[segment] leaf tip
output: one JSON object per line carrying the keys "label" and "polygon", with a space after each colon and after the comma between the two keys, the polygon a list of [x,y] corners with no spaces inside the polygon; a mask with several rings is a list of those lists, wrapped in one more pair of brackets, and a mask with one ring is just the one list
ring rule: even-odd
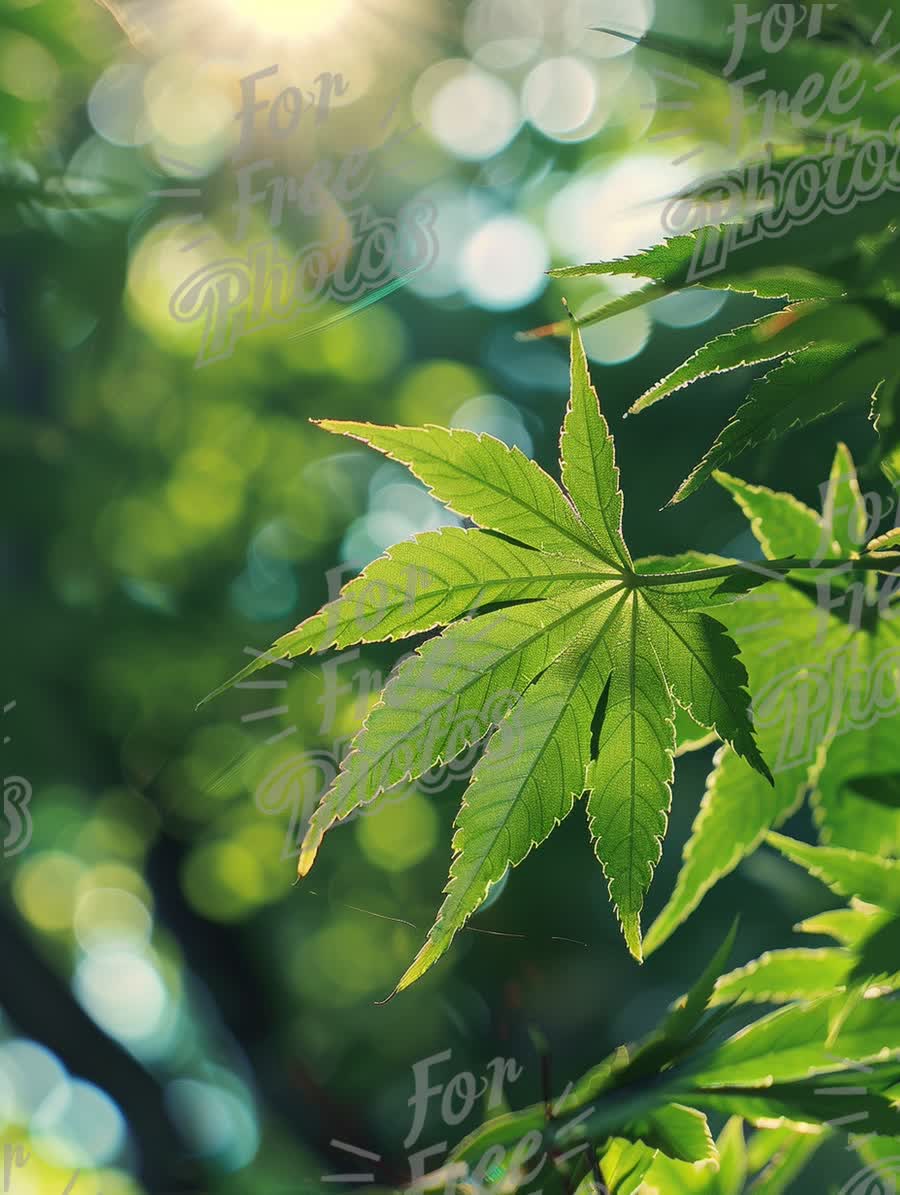
{"label": "leaf tip", "polygon": [[237,683],[254,672],[265,663],[270,662],[262,657],[260,659],[247,666],[218,686],[199,701],[195,707],[195,711],[200,709],[226,692]]}
{"label": "leaf tip", "polygon": [[711,473],[711,477],[719,484],[726,488],[731,489],[741,483],[739,479],[730,474],[726,471],[721,469],[714,469]]}
{"label": "leaf tip", "polygon": [[630,42],[638,46],[643,39],[642,36],[626,33],[626,32],[605,27],[590,27],[592,31],[600,32],[609,36],[617,37]]}
{"label": "leaf tip", "polygon": [[304,841],[298,860],[297,869],[297,879],[301,880],[307,876],[313,865],[317,856],[322,837],[321,833],[311,839],[309,835]]}
{"label": "leaf tip", "polygon": [[639,920],[637,914],[623,919],[622,927],[628,949],[630,953],[637,963],[642,964],[645,960]]}
{"label": "leaf tip", "polygon": [[567,331],[568,321],[557,321],[552,323],[533,328],[523,332],[517,333],[517,339],[526,341],[540,339],[563,334]]}
{"label": "leaf tip", "polygon": [[692,494],[695,487],[691,484],[691,479],[689,478],[679,486],[668,501],[663,509],[667,509],[679,504]]}
{"label": "leaf tip", "polygon": [[665,397],[665,395],[654,397],[659,386],[657,385],[646,392],[632,403],[625,415],[641,413],[658,400],[658,397]]}
{"label": "leaf tip", "polygon": [[422,974],[428,965],[427,963],[423,966],[421,961],[425,948],[423,950],[410,965],[400,978],[392,992],[383,1003],[389,1001],[412,985]]}

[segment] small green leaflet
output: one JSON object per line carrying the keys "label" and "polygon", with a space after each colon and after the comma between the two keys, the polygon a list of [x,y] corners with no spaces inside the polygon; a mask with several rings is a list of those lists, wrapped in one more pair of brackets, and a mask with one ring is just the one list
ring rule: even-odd
{"label": "small green leaflet", "polygon": [[844,946],[855,947],[880,924],[881,920],[878,910],[861,905],[855,907],[833,909],[806,919],[793,928],[798,932],[829,937]]}
{"label": "small green leaflet", "polygon": [[824,342],[849,347],[882,337],[883,329],[879,322],[863,308],[849,303],[828,303],[818,301],[791,305],[782,311],[721,335],[704,345],[686,362],[646,391],[629,409],[629,414],[637,413],[695,381],[711,375],[774,360]]}
{"label": "small green leaflet", "polygon": [[644,1178],[654,1158],[654,1152],[639,1142],[630,1142],[624,1139],[613,1138],[605,1150],[602,1160],[604,1184],[610,1195],[638,1195]]}
{"label": "small green leaflet", "polygon": [[[739,63],[740,86],[757,95],[781,92],[792,97],[802,82],[820,73],[823,79],[830,80],[846,68],[850,50],[845,42],[806,36],[799,30],[775,53],[748,38]],[[890,61],[873,49],[876,40],[870,36],[866,54],[854,54],[854,77],[862,83],[850,113],[823,103],[813,115],[810,106],[804,113],[804,125],[819,130],[843,126],[852,118],[862,130],[877,132],[888,129],[897,109],[898,79]],[[715,45],[695,39],[688,41],[653,29],[646,32],[638,43],[641,47],[676,61],[681,68],[693,67],[723,84],[737,84],[725,73],[731,51],[727,35]],[[782,135],[767,129],[759,114],[763,104],[756,108],[757,135],[766,134],[765,140],[794,140],[797,135],[796,126],[792,128],[786,111],[781,114]],[[825,4],[816,19],[821,28],[833,20],[840,33],[839,4]],[[875,23],[882,21],[889,7],[881,4]],[[753,108],[748,104],[747,120],[753,120]],[[854,14],[860,5],[855,4],[847,11]],[[726,27],[723,21],[721,29],[724,35]]]}
{"label": "small green leaflet", "polygon": [[[900,477],[900,379],[896,312],[900,289],[900,255],[891,154],[900,77],[888,61],[893,52],[877,46],[891,14],[874,0],[878,14],[860,11],[873,0],[810,6],[791,30],[790,17],[777,53],[753,38],[740,38],[740,68],[736,65],[737,26],[705,27],[704,36],[686,40],[653,28],[639,37],[611,29],[602,30],[674,60],[679,73],[658,72],[670,84],[656,108],[660,139],[689,134],[670,113],[689,107],[683,87],[699,87],[682,72],[701,71],[710,96],[721,88],[722,138],[735,139],[738,96],[744,146],[733,170],[702,177],[670,198],[661,223],[674,234],[628,257],[551,269],[554,278],[631,276],[644,284],[578,315],[578,327],[607,320],[693,286],[788,301],[786,310],[712,339],[636,401],[631,412],[641,411],[697,380],[729,370],[775,361],[779,363],[755,381],[744,403],[672,497],[676,503],[691,495],[710,475],[748,449],[812,423],[857,400],[867,402],[880,439],[881,468],[892,481]],[[822,103],[799,114],[794,105],[814,80],[841,79],[848,70],[859,85],[849,108]],[[809,187],[813,200],[798,217],[797,182],[811,171],[818,177]],[[566,333],[566,321],[557,321],[522,334],[523,339]],[[750,22],[771,20],[773,5],[742,5],[756,11]],[[864,184],[859,165],[874,152],[874,169]],[[798,30],[808,16],[810,28],[803,37]],[[718,108],[707,104],[707,118]]]}
{"label": "small green leaflet", "polygon": [[792,1183],[806,1163],[827,1139],[829,1134],[826,1128],[817,1133],[798,1132],[789,1124],[776,1129],[766,1128],[757,1131],[748,1143],[747,1156],[752,1170],[760,1171],[753,1184],[754,1195],[779,1195],[796,1189]]}
{"label": "small green leaflet", "polygon": [[882,858],[858,851],[831,847],[814,847],[771,832],[768,836],[768,841],[794,862],[803,867],[838,895],[856,898],[890,912],[900,914],[900,861]]}
{"label": "small green leaflet", "polygon": [[787,356],[779,365],[753,384],[746,400],[724,428],[715,442],[677,490],[671,501],[678,502],[691,495],[712,473],[748,449],[785,435],[794,429],[814,423],[854,400],[870,399],[894,368],[900,348],[900,337],[894,336],[856,346],[851,333],[850,341],[825,340]]}
{"label": "small green leaflet", "polygon": [[802,997],[810,999],[828,995],[847,984],[855,963],[852,954],[844,948],[795,948],[766,952],[754,961],[722,977],[717,984],[713,1003],[730,1003],[734,1001],[780,1004]]}
{"label": "small green leaflet", "polygon": [[894,992],[900,983],[900,911],[897,906],[900,899],[900,863],[842,848],[816,847],[771,833],[767,841],[787,858],[827,885],[834,893],[852,898],[853,908],[835,909],[808,919],[795,928],[800,932],[831,937],[840,945],[816,948],[798,947],[768,951],[755,960],[717,979],[712,1005],[746,1002],[781,1004],[848,992],[844,1010],[849,1014],[861,994],[870,997]]}
{"label": "small green leaflet", "polygon": [[[826,884],[835,893],[852,898],[854,907],[823,914],[796,927],[800,932],[824,934],[837,940],[842,945],[818,949],[796,948],[772,951],[719,979],[712,1003],[726,1003],[729,1008],[742,1001],[781,1003],[826,996],[831,998],[826,1046],[832,1048],[856,1015],[876,998],[893,996],[900,982],[900,863],[862,852],[830,847],[816,847],[771,833],[767,840],[786,857]],[[897,1038],[889,1031],[884,1039],[885,1050],[893,1046]],[[894,1132],[893,1126],[882,1120],[886,1132]],[[881,1119],[885,1109],[872,1109]],[[881,1004],[881,1008],[889,1011],[893,1005]]]}
{"label": "small green leaflet", "polygon": [[[720,616],[739,645],[754,695],[755,730],[775,777],[774,789],[744,767],[728,746],[719,749],[672,896],[646,934],[645,951],[649,953],[666,941],[719,879],[728,874],[801,804],[808,793],[823,843],[880,854],[900,848],[900,824],[889,801],[878,804],[856,789],[861,780],[870,788],[883,773],[886,789],[896,768],[896,745],[900,738],[900,706],[876,711],[857,729],[850,713],[869,708],[876,678],[896,659],[900,642],[897,620],[879,617],[870,629],[855,630],[838,615],[851,609],[851,593],[831,613],[819,607],[817,590],[776,582],[722,609]],[[718,472],[715,479],[735,497],[767,559],[800,554],[822,559],[823,569],[805,571],[802,580],[827,578],[828,561],[860,551],[867,519],[849,450],[839,444],[821,516],[793,497]],[[814,668],[818,694],[830,693],[818,714],[804,714],[801,672]],[[844,574],[834,579],[834,600],[840,598]],[[833,694],[828,686],[843,686]]]}
{"label": "small green leaflet", "polygon": [[[487,741],[456,818],[451,869],[443,905],[423,947],[397,986],[403,990],[436,962],[497,882],[550,834],[584,794],[591,833],[629,949],[642,958],[640,914],[666,832],[675,752],[713,731],[768,782],[772,780],[752,734],[746,672],[722,623],[693,607],[726,601],[713,592],[720,582],[680,580],[679,573],[705,564],[703,557],[657,558],[634,565],[622,535],[622,498],[612,439],[590,379],[579,332],[572,328],[571,391],[560,441],[562,488],[530,459],[490,436],[436,427],[409,428],[322,421],[323,429],[360,440],[406,466],[441,501],[477,526],[424,534],[377,559],[332,602],[281,639],[240,674],[241,680],[274,659],[445,628],[398,666],[353,742],[338,775],[310,819],[297,866],[301,877],[309,872],[327,830],[389,789],[420,776],[483,740]],[[604,711],[596,756],[591,754],[591,727],[602,698]],[[676,702],[682,713],[676,742]]]}
{"label": "small green leaflet", "polygon": [[658,1154],[646,1176],[642,1195],[666,1195],[670,1192],[676,1192],[680,1195],[742,1195],[747,1174],[746,1148],[742,1120],[734,1116],[727,1122],[716,1143],[718,1166],[712,1165],[696,1166],[673,1160],[663,1154]]}
{"label": "small green leaflet", "polygon": [[[696,284],[706,289],[730,290],[768,299],[784,298],[793,302],[840,298],[845,288],[836,281],[828,268],[843,262],[858,237],[876,235],[888,225],[895,214],[895,202],[887,195],[870,203],[862,204],[845,213],[824,215],[811,223],[789,227],[783,237],[761,239],[734,250],[728,259],[727,267]],[[552,276],[559,278],[613,275],[630,275],[649,280],[653,284],[642,292],[644,303],[692,285],[692,267],[699,247],[713,236],[726,236],[727,224],[667,238],[649,249],[622,258],[551,270]],[[622,313],[619,305],[609,305],[590,315],[578,318],[580,327]]]}
{"label": "small green leaflet", "polygon": [[659,1111],[633,1121],[622,1131],[630,1140],[640,1140],[671,1158],[690,1163],[716,1160],[715,1146],[705,1116],[696,1110],[674,1102]]}
{"label": "small green leaflet", "polygon": [[[846,1009],[841,991],[829,992],[823,998],[798,1001],[745,1025],[743,1009],[710,1007],[739,972],[721,976],[735,942],[736,924],[689,992],[678,1000],[657,1028],[638,1043],[620,1046],[567,1088],[560,1098],[497,1116],[468,1135],[451,1154],[449,1162],[466,1167],[459,1185],[475,1185],[487,1158],[497,1158],[506,1172],[519,1143],[537,1135],[552,1160],[580,1157],[579,1149],[599,1157],[605,1182],[613,1189],[618,1151],[632,1141],[646,1157],[646,1195],[695,1192],[701,1195],[741,1195],[746,1190],[784,1192],[818,1143],[832,1131],[894,1137],[900,1128],[900,1112],[893,1099],[898,1076],[897,1048],[900,1004],[876,997]],[[711,1139],[706,1110],[732,1117],[716,1142]],[[587,1165],[571,1174],[561,1169],[564,1189],[573,1190]],[[745,1142],[743,1119],[762,1129]],[[560,1176],[544,1163],[540,1181],[554,1180]],[[437,1190],[442,1171],[436,1171],[423,1190]],[[822,1040],[838,1018],[841,1023],[831,1042]]]}
{"label": "small green leaflet", "polygon": [[[831,1020],[844,1004],[842,995],[830,995],[820,999],[791,1004],[768,1015],[736,1034],[690,1066],[691,1082],[698,1089],[767,1088],[772,1085],[804,1082],[812,1077],[844,1072],[849,1059],[859,1063],[893,1064],[900,1056],[900,1002],[888,998],[868,1000],[858,1004],[844,1021],[838,1039],[838,1049],[833,1052],[827,1042]],[[861,1085],[877,1088],[880,1079],[874,1068],[867,1081],[861,1079]],[[895,1112],[895,1123],[900,1125],[900,1112]]]}

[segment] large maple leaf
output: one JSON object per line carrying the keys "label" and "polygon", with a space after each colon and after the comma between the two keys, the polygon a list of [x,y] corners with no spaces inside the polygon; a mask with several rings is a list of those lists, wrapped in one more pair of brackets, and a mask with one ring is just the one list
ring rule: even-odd
{"label": "large maple leaf", "polygon": [[[687,571],[728,562],[698,555],[633,562],[622,535],[622,498],[612,439],[591,383],[579,332],[572,335],[571,394],[560,439],[563,489],[533,461],[490,436],[436,427],[410,428],[324,420],[324,430],[357,438],[407,467],[435,497],[478,526],[424,533],[391,549],[346,586],[341,595],[284,637],[241,674],[241,679],[273,659],[411,635],[446,626],[397,667],[310,820],[300,851],[299,874],[308,874],[327,830],[390,788],[416,778],[487,738],[455,822],[454,853],[445,899],[426,943],[397,986],[401,991],[441,956],[496,882],[543,841],[585,793],[590,832],[630,951],[642,957],[640,914],[666,831],[676,746],[676,703],[686,714],[690,732],[707,727],[769,780],[769,773],[752,734],[746,672],[722,623],[695,608],[732,598],[717,592],[722,577],[687,577]],[[592,753],[592,726],[602,700],[598,745]]]}

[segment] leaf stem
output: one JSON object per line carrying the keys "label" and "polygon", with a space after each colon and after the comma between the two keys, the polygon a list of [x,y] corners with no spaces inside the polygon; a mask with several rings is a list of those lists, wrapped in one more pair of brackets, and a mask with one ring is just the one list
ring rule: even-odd
{"label": "leaf stem", "polygon": [[655,586],[697,582],[736,575],[740,570],[747,570],[777,580],[793,571],[814,569],[823,570],[848,567],[852,570],[871,570],[889,572],[900,568],[900,553],[883,552],[846,558],[815,560],[790,558],[775,560],[749,561],[738,561],[732,564],[712,568],[661,574],[636,574],[637,587]]}

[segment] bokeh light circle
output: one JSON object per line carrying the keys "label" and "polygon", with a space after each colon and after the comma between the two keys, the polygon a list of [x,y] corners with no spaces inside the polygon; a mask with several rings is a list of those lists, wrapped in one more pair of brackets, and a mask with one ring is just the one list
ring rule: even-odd
{"label": "bokeh light circle", "polygon": [[525,80],[522,91],[522,103],[525,114],[535,128],[551,137],[573,133],[589,121],[597,101],[597,88],[592,71],[575,57],[547,58],[534,67]]}
{"label": "bokeh light circle", "polygon": [[672,294],[653,303],[649,309],[654,320],[669,327],[678,329],[697,326],[706,322],[720,312],[727,299],[727,293],[697,288]]}
{"label": "bokeh light circle", "polygon": [[76,937],[82,948],[87,951],[110,941],[122,942],[145,943],[149,941],[152,928],[152,919],[145,905],[132,894],[121,889],[101,887],[89,890],[81,896],[75,910],[73,924]]}
{"label": "bokeh light circle", "polygon": [[143,953],[126,946],[112,946],[92,951],[81,960],[75,972],[73,987],[78,1000],[99,1026],[112,1036],[127,1043],[138,1043],[155,1035],[161,1028],[167,1011],[168,995],[160,975],[153,963]]}
{"label": "bokeh light circle", "polygon": [[[623,313],[608,320],[582,328],[582,336],[587,356],[596,363],[606,365],[617,365],[632,359],[640,354],[647,345],[652,329],[652,322],[645,310],[641,309]],[[591,309],[600,304],[593,302],[585,310]]]}
{"label": "bokeh light circle", "polygon": [[146,143],[152,135],[152,129],[144,108],[144,85],[147,71],[140,64],[119,64],[108,67],[100,76],[92,89],[87,102],[88,116],[95,131],[108,142],[121,147],[137,146]]}
{"label": "bokeh light circle", "polygon": [[616,58],[629,53],[635,48],[632,40],[597,31],[609,29],[639,38],[646,33],[653,21],[654,7],[652,0],[568,0],[564,15],[565,37],[568,45],[582,49],[600,59]]}
{"label": "bokeh light circle", "polygon": [[467,294],[474,303],[491,310],[508,310],[525,305],[539,296],[547,284],[546,272],[549,262],[547,247],[539,232],[527,221],[518,216],[506,215],[489,220],[470,237],[463,249],[460,266],[461,281]]}
{"label": "bokeh light circle", "polygon": [[488,434],[512,447],[517,447],[529,458],[533,452],[533,442],[525,426],[518,408],[512,403],[498,395],[486,394],[469,399],[460,405],[454,414],[450,426],[454,428],[464,428],[475,432]]}
{"label": "bokeh light circle", "polygon": [[54,1054],[45,1047],[27,1039],[16,1039],[0,1044],[0,1072],[8,1082],[11,1093],[12,1120],[23,1123],[27,1122],[47,1099],[52,1097],[58,1089],[67,1087],[68,1079],[65,1069]]}
{"label": "bokeh light circle", "polygon": [[517,67],[533,58],[540,47],[543,30],[543,19],[540,7],[534,0],[475,0],[468,7],[465,19],[463,34],[466,47],[478,63],[489,69],[508,69]]}
{"label": "bokeh light circle", "polygon": [[508,144],[518,131],[521,121],[518,103],[515,94],[505,82],[474,66],[456,74],[441,85],[431,102],[429,117],[430,130],[438,141],[459,158],[467,160],[482,160],[494,156]]}
{"label": "bokeh light circle", "polygon": [[90,1082],[74,1079],[61,1086],[43,1103],[33,1118],[30,1128],[41,1141],[42,1153],[59,1165],[95,1168],[110,1163],[120,1154],[126,1139],[126,1123],[118,1107],[105,1092]]}
{"label": "bokeh light circle", "polygon": [[234,1092],[220,1085],[189,1078],[180,1078],[169,1083],[165,1091],[165,1101],[174,1122],[178,1124],[191,1149],[200,1156],[206,1158],[215,1157],[227,1170],[235,1170],[250,1164],[258,1149],[260,1136],[252,1108]]}
{"label": "bokeh light circle", "polygon": [[689,165],[675,166],[653,155],[636,154],[621,160],[601,171],[595,168],[566,183],[551,199],[547,207],[546,228],[566,260],[575,262],[608,260],[640,251],[659,242],[663,234],[662,216],[667,196],[694,179]]}

